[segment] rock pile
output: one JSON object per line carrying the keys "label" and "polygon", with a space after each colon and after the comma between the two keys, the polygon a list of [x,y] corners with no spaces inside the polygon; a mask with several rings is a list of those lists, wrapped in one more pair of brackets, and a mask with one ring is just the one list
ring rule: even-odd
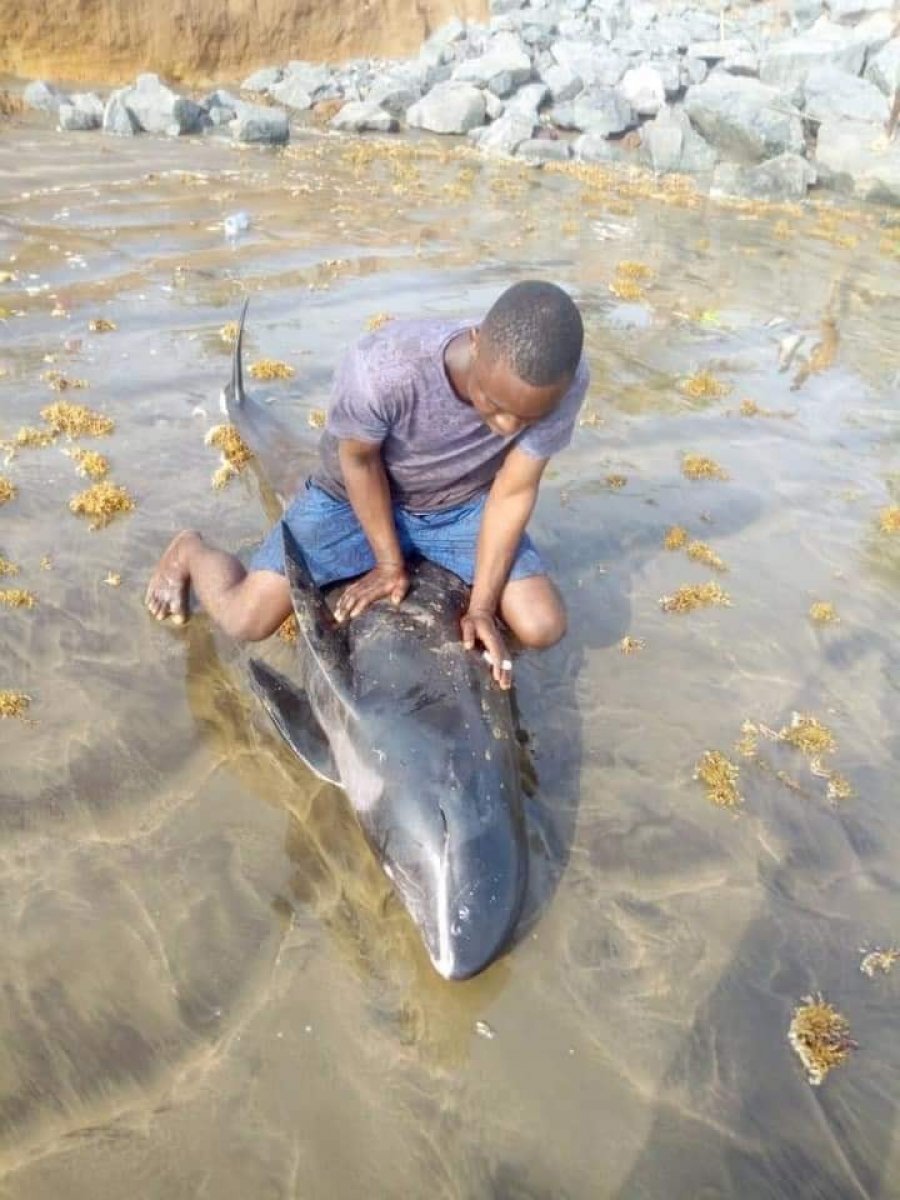
{"label": "rock pile", "polygon": [[133,86],[115,90],[104,102],[94,94],[65,95],[44,81],[28,85],[26,103],[55,112],[62,130],[100,129],[125,136],[142,131],[178,135],[222,128],[239,141],[283,145],[306,114],[334,110],[329,125],[338,131],[391,133],[407,129],[467,137],[487,153],[511,155],[536,163],[552,160],[634,163],[659,173],[682,172],[704,177],[714,193],[776,199],[801,199],[813,184],[841,188],[862,197],[900,203],[900,139],[892,138],[900,104],[900,58],[900,6],[893,0],[794,0],[790,21],[778,21],[785,8],[760,2],[711,12],[695,5],[622,0],[494,0],[488,26],[452,20],[426,41],[415,58],[401,61],[357,60],[334,67],[301,61],[260,69],[243,81],[240,97],[221,89],[197,101],[179,95],[153,75],[141,75]]}

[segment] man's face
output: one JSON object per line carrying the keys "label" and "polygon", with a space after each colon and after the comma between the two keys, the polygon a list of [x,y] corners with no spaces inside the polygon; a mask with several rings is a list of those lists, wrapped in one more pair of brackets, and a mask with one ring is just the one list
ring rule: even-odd
{"label": "man's face", "polygon": [[506,438],[513,436],[529,425],[555,410],[567,390],[571,381],[568,377],[552,385],[538,387],[521,381],[500,356],[487,353],[479,340],[478,331],[472,330],[473,358],[467,382],[469,399],[488,427],[497,435]]}

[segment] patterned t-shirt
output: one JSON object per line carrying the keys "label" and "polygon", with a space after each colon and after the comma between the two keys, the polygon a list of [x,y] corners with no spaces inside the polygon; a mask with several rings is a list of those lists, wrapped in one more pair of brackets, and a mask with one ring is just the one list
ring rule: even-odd
{"label": "patterned t-shirt", "polygon": [[325,427],[320,444],[320,463],[312,481],[337,498],[347,498],[338,456],[338,440],[350,439],[379,444],[395,503],[414,512],[426,512],[461,505],[489,487],[513,445],[534,458],[548,458],[568,445],[589,383],[589,371],[583,355],[572,382],[556,410],[508,438],[492,432],[472,405],[460,399],[450,384],[444,363],[444,350],[454,337],[476,326],[477,322],[424,319],[395,321],[360,339],[345,356],[336,374]]}

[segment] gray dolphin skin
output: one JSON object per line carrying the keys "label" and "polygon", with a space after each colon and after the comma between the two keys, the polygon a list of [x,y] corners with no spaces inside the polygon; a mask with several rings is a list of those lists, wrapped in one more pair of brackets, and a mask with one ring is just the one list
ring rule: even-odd
{"label": "gray dolphin skin", "polygon": [[[301,549],[283,522],[285,565],[299,630],[297,679],[288,679],[257,659],[250,662],[252,687],[290,748],[320,777],[343,787],[369,843],[418,929],[435,969],[446,979],[468,979],[488,966],[507,946],[522,908],[528,870],[517,737],[509,694],[496,687],[482,656],[462,646],[459,623],[469,591],[455,575],[423,559],[410,564],[410,593],[399,607],[382,600],[346,625],[337,625],[324,594],[313,582]],[[263,412],[244,394],[241,365],[245,302],[235,345],[231,380],[223,394],[228,413],[257,457],[260,471],[279,495],[276,479],[289,475],[291,465],[272,461],[291,453],[290,445],[278,445],[265,429]]]}

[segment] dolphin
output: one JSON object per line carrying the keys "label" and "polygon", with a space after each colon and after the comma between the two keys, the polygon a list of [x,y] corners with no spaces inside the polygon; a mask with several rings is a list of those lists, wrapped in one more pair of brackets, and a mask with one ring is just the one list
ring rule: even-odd
{"label": "dolphin", "polygon": [[[287,744],[314,773],[344,790],[370,846],[418,930],[435,970],[448,981],[468,978],[483,970],[506,949],[522,910],[528,863],[518,740],[510,695],[495,684],[481,656],[462,646],[459,620],[466,607],[469,589],[458,577],[424,559],[409,563],[410,591],[400,607],[382,600],[344,626],[336,622],[326,596],[313,581],[301,548],[282,522],[285,567],[299,632],[297,678],[291,680],[256,658],[249,665],[252,688]],[[245,301],[234,346],[231,380],[222,393],[226,411],[256,456],[259,473],[284,504],[288,498],[282,483],[295,470],[296,454],[287,439],[271,435],[271,416],[244,393],[242,367],[242,340],[247,308]]]}

